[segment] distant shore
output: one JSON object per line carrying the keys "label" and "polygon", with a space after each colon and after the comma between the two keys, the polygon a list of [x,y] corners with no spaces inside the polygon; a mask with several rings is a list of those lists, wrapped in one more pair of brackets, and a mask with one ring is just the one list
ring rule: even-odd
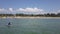
{"label": "distant shore", "polygon": [[23,17],[17,16],[19,17],[0,17],[1,18],[38,18],[49,19],[60,19],[60,17]]}

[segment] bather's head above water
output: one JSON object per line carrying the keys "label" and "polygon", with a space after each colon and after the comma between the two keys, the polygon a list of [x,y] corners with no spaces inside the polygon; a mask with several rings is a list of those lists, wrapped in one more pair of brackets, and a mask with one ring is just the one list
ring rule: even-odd
{"label": "bather's head above water", "polygon": [[9,25],[11,25],[10,21],[8,24]]}

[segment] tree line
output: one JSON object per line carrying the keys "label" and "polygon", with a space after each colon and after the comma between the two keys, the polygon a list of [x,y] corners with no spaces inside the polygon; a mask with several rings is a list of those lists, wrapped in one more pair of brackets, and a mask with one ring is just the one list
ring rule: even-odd
{"label": "tree line", "polygon": [[60,13],[57,14],[53,13],[48,13],[46,14],[0,14],[0,17],[4,17],[11,16],[31,16],[38,17],[36,16],[42,17],[40,16],[45,17],[60,17]]}

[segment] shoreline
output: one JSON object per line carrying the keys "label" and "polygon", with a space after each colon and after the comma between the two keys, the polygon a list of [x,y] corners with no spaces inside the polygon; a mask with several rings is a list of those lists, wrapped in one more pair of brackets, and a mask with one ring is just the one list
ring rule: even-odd
{"label": "shoreline", "polygon": [[39,18],[42,19],[40,18],[45,19],[60,19],[60,17],[22,17],[18,16],[20,17],[0,17],[1,18]]}

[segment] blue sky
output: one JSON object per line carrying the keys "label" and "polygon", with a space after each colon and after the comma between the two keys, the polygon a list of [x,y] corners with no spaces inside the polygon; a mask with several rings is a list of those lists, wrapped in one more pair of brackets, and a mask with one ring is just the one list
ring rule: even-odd
{"label": "blue sky", "polygon": [[[4,7],[4,10],[9,10],[7,9],[11,10],[10,9],[12,10],[16,12],[14,13],[19,12],[18,13],[24,12],[22,13],[40,13],[37,11],[38,12],[33,12],[31,11],[32,12],[26,11],[27,12],[23,11],[19,10],[21,11],[15,11],[18,10],[20,8],[27,10],[26,8],[29,8],[35,10],[35,8],[44,10],[42,12],[42,13],[46,12],[44,13],[51,12],[60,12],[60,0],[0,0],[0,13],[3,13],[4,11],[1,12],[1,11]],[[15,12],[11,12],[13,13]],[[13,9],[14,9],[15,10],[13,10]]]}

